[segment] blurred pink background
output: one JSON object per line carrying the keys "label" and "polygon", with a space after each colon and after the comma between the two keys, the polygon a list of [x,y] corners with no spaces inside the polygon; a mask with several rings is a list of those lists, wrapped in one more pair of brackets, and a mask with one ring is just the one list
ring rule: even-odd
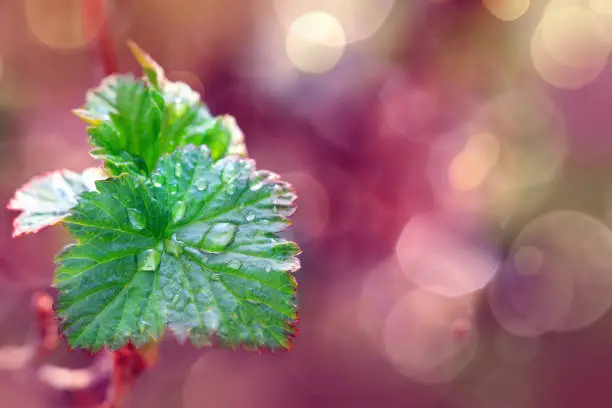
{"label": "blurred pink background", "polygon": [[[124,43],[132,38],[164,66],[170,79],[185,81],[200,93],[214,114],[232,113],[245,134],[248,150],[259,166],[279,173],[298,188],[300,206],[288,235],[303,247],[302,268],[298,273],[301,329],[291,352],[264,355],[180,346],[170,337],[162,343],[160,362],[140,379],[126,406],[149,408],[403,407],[478,408],[611,407],[610,372],[612,365],[612,129],[612,68],[607,60],[612,49],[612,0],[124,0],[109,2],[109,13],[95,20],[109,24],[122,72],[136,72],[137,66]],[[102,78],[95,47],[101,24],[83,27],[83,0],[0,0],[0,198],[7,203],[15,189],[36,175],[62,167],[77,171],[96,163],[89,157],[84,125],[69,112],[83,103],[85,92]],[[10,233],[14,214],[4,209],[0,216],[0,347],[22,345],[34,326],[28,299],[34,291],[49,287],[54,267],[52,257],[70,238],[60,227],[13,240]],[[14,361],[0,353],[0,407],[78,407],[76,400],[45,384],[42,377],[11,368]],[[58,351],[51,362],[70,368],[86,368],[92,360],[86,353]]]}

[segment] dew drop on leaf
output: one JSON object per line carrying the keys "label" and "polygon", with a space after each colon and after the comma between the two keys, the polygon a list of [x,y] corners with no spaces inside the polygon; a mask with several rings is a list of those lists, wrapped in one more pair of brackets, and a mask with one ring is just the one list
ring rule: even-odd
{"label": "dew drop on leaf", "polygon": [[219,326],[220,320],[219,315],[217,311],[210,308],[205,311],[205,312],[203,316],[203,319],[206,326],[213,330],[217,330]]}
{"label": "dew drop on leaf", "polygon": [[153,248],[148,250],[144,251],[137,255],[137,267],[138,271],[155,271],[160,263],[161,257],[161,253]]}
{"label": "dew drop on leaf", "polygon": [[172,212],[172,218],[174,222],[176,222],[183,218],[185,211],[186,207],[185,202],[181,200],[182,201],[177,201],[174,205],[171,212]]}
{"label": "dew drop on leaf", "polygon": [[175,257],[179,257],[183,251],[183,246],[177,241],[173,239],[167,239],[165,240],[164,241],[164,250],[168,253],[175,256]]}
{"label": "dew drop on leaf", "polygon": [[208,252],[220,252],[226,248],[234,240],[238,227],[234,224],[226,222],[222,222],[216,224],[211,227],[202,240],[200,246],[202,249]]}
{"label": "dew drop on leaf", "polygon": [[177,292],[177,293],[174,294],[171,299],[170,302],[172,306],[177,306],[179,303],[181,299],[181,294]]}
{"label": "dew drop on leaf", "polygon": [[236,260],[231,260],[233,261],[228,262],[227,266],[231,269],[235,269],[233,270],[239,269],[242,264],[240,261]]}
{"label": "dew drop on leaf", "polygon": [[153,184],[155,187],[159,187],[158,188],[162,186],[161,182],[157,179],[153,179]]}
{"label": "dew drop on leaf", "polygon": [[268,265],[265,267],[265,271],[267,272],[271,272],[271,267],[272,266]]}
{"label": "dew drop on leaf", "polygon": [[139,327],[140,331],[141,334],[146,332],[147,329],[150,324],[144,320],[141,320],[140,323]]}
{"label": "dew drop on leaf", "polygon": [[246,216],[246,220],[249,222],[251,222],[255,219],[255,215],[252,213],[248,213]]}
{"label": "dew drop on leaf", "polygon": [[182,165],[179,163],[177,163],[175,167],[175,174],[177,178],[180,178],[182,175]]}
{"label": "dew drop on leaf", "polygon": [[145,220],[143,215],[142,214],[142,213],[137,210],[132,208],[128,208],[127,210],[128,218],[129,221],[132,226],[133,227],[138,230],[143,230],[146,226]]}
{"label": "dew drop on leaf", "polygon": [[207,187],[207,183],[206,182],[203,178],[200,178],[195,181],[195,185],[196,189],[200,191],[204,191]]}

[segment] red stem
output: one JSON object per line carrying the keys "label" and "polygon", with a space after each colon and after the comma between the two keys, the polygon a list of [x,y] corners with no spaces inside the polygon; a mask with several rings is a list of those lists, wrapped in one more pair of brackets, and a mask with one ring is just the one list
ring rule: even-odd
{"label": "red stem", "polygon": [[92,39],[92,53],[96,62],[99,62],[103,76],[107,76],[117,72],[119,67],[118,60],[114,47],[109,21],[108,5],[106,0],[83,0],[83,4],[82,8],[84,25],[84,35],[86,39]]}

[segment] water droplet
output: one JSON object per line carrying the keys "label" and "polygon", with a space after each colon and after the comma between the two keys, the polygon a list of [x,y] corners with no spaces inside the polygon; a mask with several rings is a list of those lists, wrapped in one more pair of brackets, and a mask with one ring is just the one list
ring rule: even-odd
{"label": "water droplet", "polygon": [[234,239],[238,228],[235,224],[224,222],[213,225],[205,235],[200,244],[200,248],[209,252],[220,252],[226,248]]}
{"label": "water droplet", "polygon": [[217,311],[211,308],[208,308],[204,313],[203,318],[205,325],[209,328],[216,331],[219,326],[220,319]]}
{"label": "water droplet", "polygon": [[168,253],[174,255],[175,257],[179,257],[183,251],[183,247],[180,243],[175,240],[171,239],[168,239],[164,240],[164,250]]}
{"label": "water droplet", "polygon": [[161,254],[158,250],[154,249],[151,249],[144,251],[137,255],[137,271],[155,271],[159,265],[161,258]]}
{"label": "water droplet", "polygon": [[255,218],[255,214],[253,213],[249,213],[246,215],[246,219],[248,222],[252,222]]}
{"label": "water droplet", "polygon": [[143,214],[137,210],[133,208],[129,208],[127,209],[128,219],[129,221],[132,226],[133,227],[138,230],[142,230],[146,227],[146,223]]}
{"label": "water droplet", "polygon": [[233,195],[235,194],[237,190],[235,184],[228,184],[227,187],[227,191],[228,195]]}
{"label": "water droplet", "polygon": [[250,187],[250,190],[255,191],[259,190],[263,185],[264,184],[260,182],[255,184]]}
{"label": "water droplet", "polygon": [[231,269],[235,269],[233,270],[239,269],[242,264],[240,261],[236,260],[232,260],[226,265]]}
{"label": "water droplet", "polygon": [[159,179],[153,179],[153,185],[158,188],[162,186],[162,185]]}
{"label": "water droplet", "polygon": [[179,303],[181,299],[181,296],[178,292],[174,294],[171,299],[170,302],[172,306],[177,306]]}
{"label": "water droplet", "polygon": [[268,265],[265,267],[265,271],[267,272],[271,272],[271,268],[272,269],[270,265]]}
{"label": "water droplet", "polygon": [[220,274],[212,272],[214,273],[211,273],[210,278],[212,280],[217,281],[221,278],[220,277],[219,275]]}
{"label": "water droplet", "polygon": [[179,163],[178,162],[175,166],[175,174],[177,178],[180,178],[182,175],[182,165]]}
{"label": "water droplet", "polygon": [[172,218],[174,222],[176,222],[183,218],[185,212],[186,206],[184,201],[177,201],[174,205],[172,209]]}
{"label": "water droplet", "polygon": [[195,187],[200,191],[204,191],[207,187],[207,182],[202,178],[200,178],[195,181]]}
{"label": "water droplet", "polygon": [[148,327],[151,326],[149,323],[144,320],[141,320],[140,323],[139,329],[141,333],[145,333]]}

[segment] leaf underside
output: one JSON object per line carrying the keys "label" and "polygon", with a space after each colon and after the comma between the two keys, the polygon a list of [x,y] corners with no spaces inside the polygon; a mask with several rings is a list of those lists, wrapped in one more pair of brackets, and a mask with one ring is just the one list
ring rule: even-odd
{"label": "leaf underside", "polygon": [[129,174],[96,183],[97,191],[84,193],[64,223],[77,242],[58,255],[54,284],[60,291],[57,310],[70,346],[96,350],[105,346],[116,349],[131,341],[137,346],[160,337],[167,327],[180,338],[189,338],[194,345],[209,344],[214,336],[222,345],[273,348],[288,347],[296,319],[295,282],[291,273],[299,268],[297,245],[280,237],[278,233],[289,225],[287,218],[294,210],[295,195],[291,187],[272,173],[255,170],[252,160],[229,156],[216,161],[206,146],[197,147],[190,145],[160,158],[149,179]]}
{"label": "leaf underside", "polygon": [[95,181],[108,177],[101,168],[90,168],[80,174],[67,170],[58,170],[42,176],[36,177],[17,191],[7,206],[11,210],[22,211],[13,222],[13,237],[30,233],[34,233],[46,227],[56,224],[65,218],[72,207],[76,205],[79,194],[86,191],[91,191],[95,189]]}

